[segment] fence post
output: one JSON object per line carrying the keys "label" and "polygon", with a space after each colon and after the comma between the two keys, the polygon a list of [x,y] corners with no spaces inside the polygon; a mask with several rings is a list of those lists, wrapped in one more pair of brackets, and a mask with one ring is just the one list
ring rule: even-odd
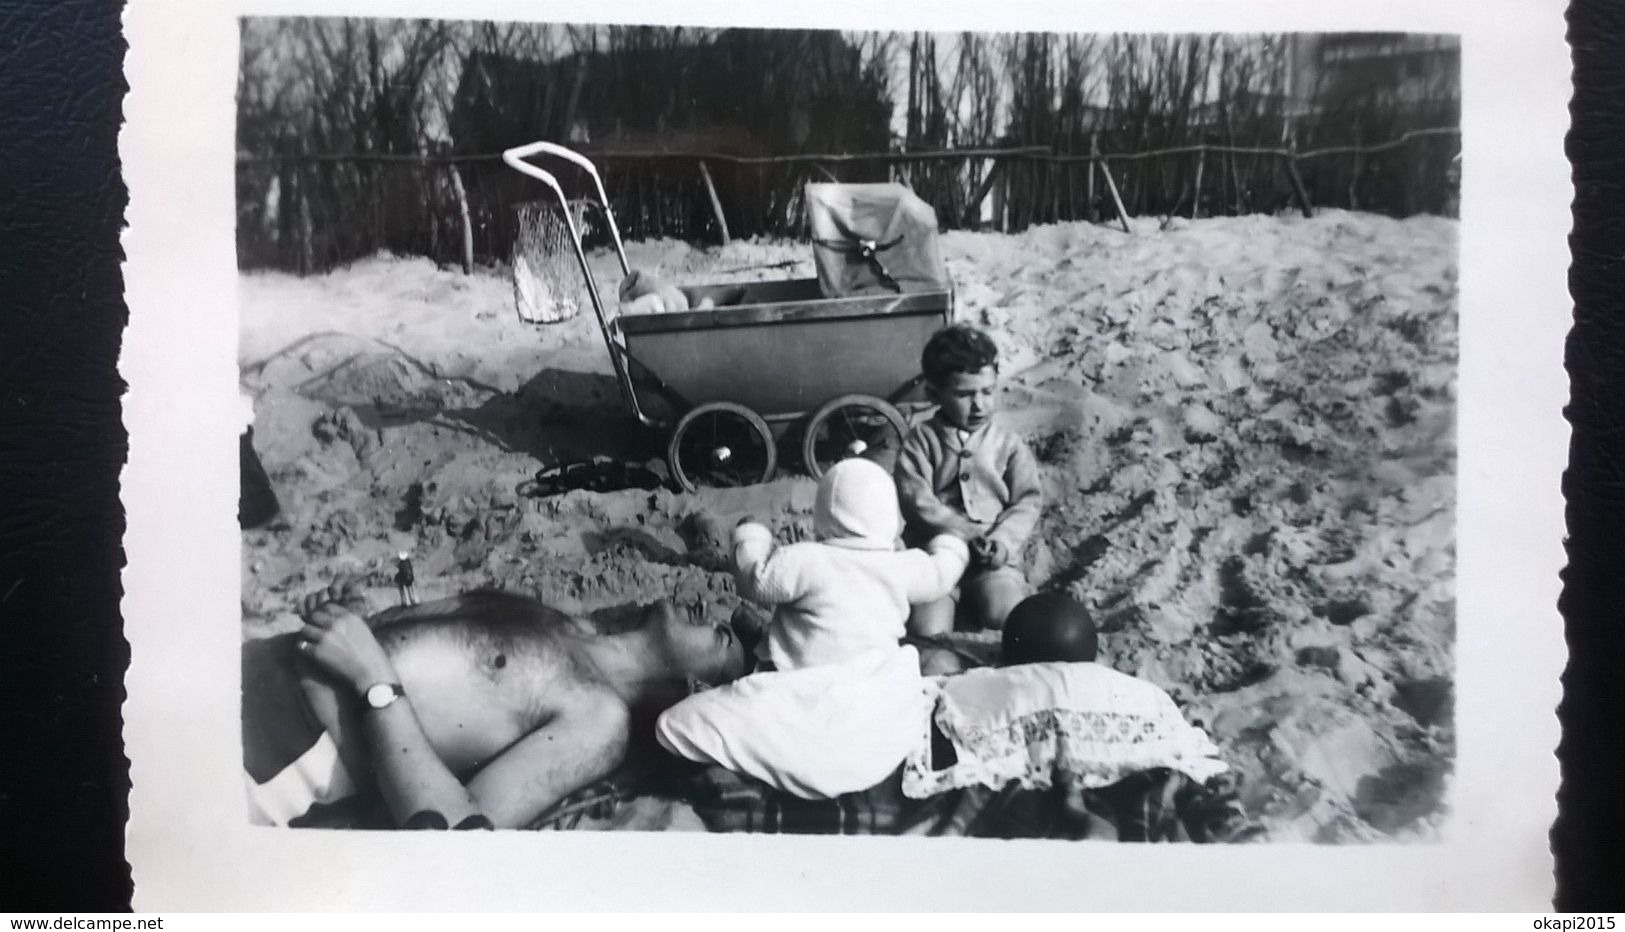
{"label": "fence post", "polygon": [[797,230],[806,229],[806,214],[805,183],[811,173],[793,171],[791,175],[791,185],[786,204],[786,220],[789,234],[794,235]]}
{"label": "fence post", "polygon": [[1295,137],[1289,143],[1289,147],[1284,156],[1285,164],[1290,182],[1296,199],[1305,218],[1308,219],[1314,216],[1307,192],[1297,168],[1296,143]]}
{"label": "fence post", "polygon": [[1066,218],[1069,222],[1077,220],[1075,189],[1075,163],[1068,161],[1062,164],[1065,175],[1065,190]]}
{"label": "fence post", "polygon": [[1095,207],[1095,161],[1099,156],[1098,132],[1090,132],[1090,158],[1087,164],[1086,205],[1086,220],[1091,223],[1097,222],[1097,213]]}
{"label": "fence post", "polygon": [[1226,115],[1227,135],[1226,141],[1227,145],[1225,158],[1233,201],[1232,216],[1238,216],[1243,214],[1245,205],[1244,200],[1245,194],[1237,161],[1233,148],[1235,144],[1234,134]]}
{"label": "fence post", "polygon": [[1009,181],[1013,171],[1013,161],[1002,171],[995,173],[995,178],[993,190],[993,229],[999,232],[1008,232],[1008,222]]}
{"label": "fence post", "polygon": [[462,267],[465,275],[471,275],[473,271],[473,238],[470,212],[465,188],[455,163],[448,163],[447,168],[458,205],[461,226],[462,248]]}
{"label": "fence post", "polygon": [[758,163],[755,168],[757,194],[754,213],[756,221],[754,228],[750,231],[752,235],[757,235],[764,231],[770,212],[766,194],[765,177],[766,166]]}
{"label": "fence post", "polygon": [[661,187],[661,176],[658,169],[659,161],[653,161],[650,167],[650,182],[653,224],[653,235],[658,236],[668,235],[667,230],[663,203],[664,199]]}
{"label": "fence post", "polygon": [[1123,229],[1125,233],[1132,233],[1128,220],[1128,215],[1113,177],[1110,170],[1108,161],[1104,158],[1099,158],[1100,169],[1106,183],[1108,191],[1111,196]]}
{"label": "fence post", "polygon": [[314,174],[315,168],[311,167],[297,172],[299,180],[297,201],[299,232],[299,275],[310,275],[314,270],[314,227],[307,188],[312,185],[307,183],[307,176]]}
{"label": "fence post", "polygon": [[1358,203],[1357,188],[1363,166],[1362,155],[1363,156],[1361,135],[1358,125],[1356,125],[1354,135],[1354,150],[1352,156],[1352,172],[1349,182],[1348,191],[1349,209],[1356,212],[1359,208]]}
{"label": "fence post", "polygon": [[1049,187],[1051,214],[1049,219],[1052,224],[1060,221],[1060,193],[1061,187],[1058,176],[1059,163],[1053,160],[1046,162],[1046,183]]}
{"label": "fence post", "polygon": [[1195,220],[1199,217],[1201,188],[1203,177],[1207,147],[1205,143],[1198,149],[1198,162],[1196,171],[1191,218]]}
{"label": "fence post", "polygon": [[1006,196],[1004,218],[1004,232],[1011,232],[1023,228],[1023,220],[1022,205],[1028,194],[1028,167],[1026,162],[1021,156],[1012,158],[1004,185]]}
{"label": "fence post", "polygon": [[731,243],[731,239],[721,203],[715,188],[712,177],[705,162],[702,159],[699,163],[699,170],[709,198],[720,232],[723,246]]}
{"label": "fence post", "polygon": [[968,203],[961,221],[961,226],[973,229],[979,226],[981,205],[992,189],[998,178],[1001,167],[1004,163],[1002,159],[994,159],[986,175]]}

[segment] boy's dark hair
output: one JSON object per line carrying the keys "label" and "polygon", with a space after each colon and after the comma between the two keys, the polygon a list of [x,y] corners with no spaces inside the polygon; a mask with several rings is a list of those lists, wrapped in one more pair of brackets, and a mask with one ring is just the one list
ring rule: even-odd
{"label": "boy's dark hair", "polygon": [[922,353],[921,368],[925,379],[932,384],[939,384],[948,376],[956,373],[971,374],[990,366],[996,366],[998,354],[995,344],[985,333],[969,325],[957,324],[938,330],[927,342]]}
{"label": "boy's dark hair", "polygon": [[1097,658],[1098,636],[1092,617],[1083,605],[1064,591],[1051,591],[1029,597],[1015,607],[1005,621],[1002,640],[1002,662],[1006,665],[1049,662],[1092,662]]}

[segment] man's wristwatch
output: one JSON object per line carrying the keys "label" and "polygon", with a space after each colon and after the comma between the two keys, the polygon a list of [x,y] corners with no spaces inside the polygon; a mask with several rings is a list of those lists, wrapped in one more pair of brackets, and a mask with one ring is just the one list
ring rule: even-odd
{"label": "man's wristwatch", "polygon": [[405,696],[405,692],[400,683],[379,682],[369,687],[363,692],[363,698],[369,710],[381,710],[393,704],[396,700]]}

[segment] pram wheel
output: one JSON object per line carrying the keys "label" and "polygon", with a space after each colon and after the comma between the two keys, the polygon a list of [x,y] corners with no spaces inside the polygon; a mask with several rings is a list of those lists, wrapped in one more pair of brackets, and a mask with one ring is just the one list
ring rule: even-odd
{"label": "pram wheel", "polygon": [[775,472],[777,453],[773,435],[766,421],[749,408],[730,402],[711,402],[694,407],[679,420],[668,443],[667,457],[673,476],[683,489],[692,492],[702,485],[723,487],[746,486],[765,481]]}
{"label": "pram wheel", "polygon": [[827,401],[807,420],[802,439],[803,465],[812,477],[819,478],[836,462],[855,455],[875,460],[890,471],[909,429],[906,420],[896,407],[877,397],[863,394],[846,394]]}

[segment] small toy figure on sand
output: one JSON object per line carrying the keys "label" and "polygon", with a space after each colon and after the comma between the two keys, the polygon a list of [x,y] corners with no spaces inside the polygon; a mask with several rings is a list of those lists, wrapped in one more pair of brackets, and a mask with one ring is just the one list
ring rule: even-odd
{"label": "small toy figure on sand", "polygon": [[402,605],[418,605],[418,599],[415,587],[415,575],[409,551],[400,551],[397,556],[397,570],[395,576],[400,601]]}

